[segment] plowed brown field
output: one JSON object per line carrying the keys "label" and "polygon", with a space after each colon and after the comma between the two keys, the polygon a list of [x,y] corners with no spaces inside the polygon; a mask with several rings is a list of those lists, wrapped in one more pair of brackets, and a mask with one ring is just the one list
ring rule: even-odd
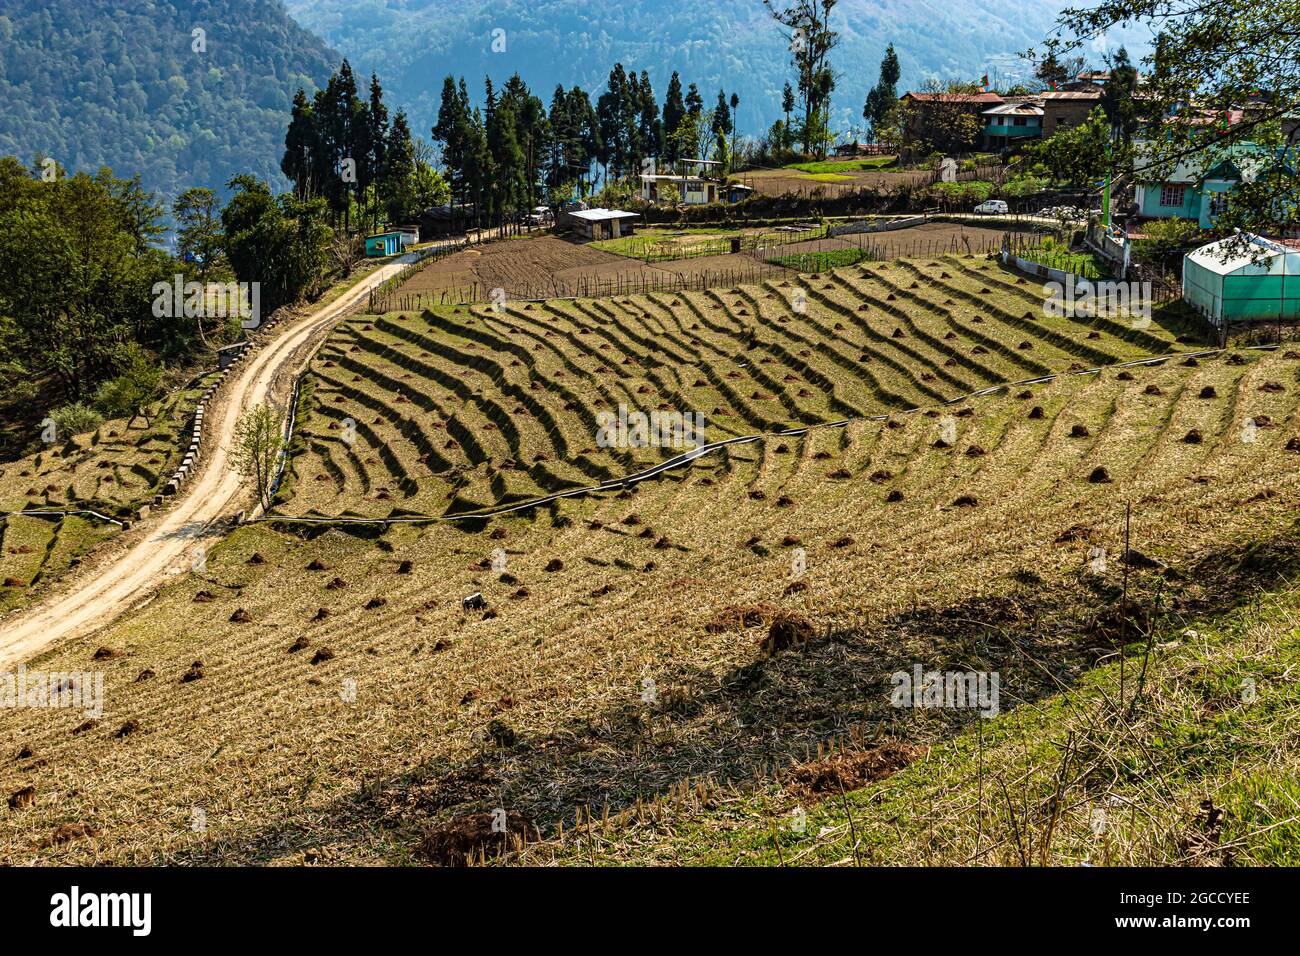
{"label": "plowed brown field", "polygon": [[762,265],[749,255],[725,255],[650,264],[599,250],[579,242],[552,236],[545,236],[492,243],[462,251],[433,262],[412,277],[397,291],[399,296],[424,295],[424,305],[448,302],[490,300],[492,290],[501,289],[509,300],[570,296],[609,291],[634,291],[638,288],[667,288],[680,279],[724,284],[775,277],[781,270]]}

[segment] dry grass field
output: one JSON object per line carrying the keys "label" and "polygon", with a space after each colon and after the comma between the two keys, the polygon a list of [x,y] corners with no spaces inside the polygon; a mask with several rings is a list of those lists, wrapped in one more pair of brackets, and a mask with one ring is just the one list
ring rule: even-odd
{"label": "dry grass field", "polygon": [[[1216,618],[1294,570],[1300,354],[1236,352],[1117,369],[1114,362],[1179,349],[1174,330],[1119,321],[1044,317],[1037,288],[980,259],[943,256],[701,293],[356,317],[338,328],[316,359],[283,515],[446,515],[590,484],[656,463],[673,451],[597,447],[595,415],[618,407],[705,412],[708,441],[764,432],[632,488],[573,498],[501,518],[357,527],[271,522],[245,526],[109,631],[57,648],[29,669],[104,672],[104,713],[23,709],[0,713],[0,825],[0,859],[16,863],[454,863],[501,846],[489,823],[499,809],[531,862],[779,860],[769,832],[797,802],[831,829],[803,848],[815,862],[854,860],[834,798],[894,800],[875,839],[899,833],[943,862],[958,862],[968,831],[929,840],[924,809],[885,787],[922,767],[949,767],[943,819],[973,820],[960,761],[978,722],[1010,768],[1016,724],[1099,682],[1097,668],[1172,616]],[[889,675],[916,666],[1000,673],[1002,716],[981,723],[968,711],[891,707]],[[1223,711],[1221,682],[1186,676],[1179,692]],[[1106,370],[1002,389],[997,384],[1101,365]],[[1186,755],[1173,748],[1147,757],[1163,772]],[[853,423],[780,436],[777,430],[850,418]],[[826,770],[832,744],[852,765]],[[1124,553],[1125,504],[1131,505],[1131,552]],[[478,592],[487,606],[466,610],[461,599]],[[1025,780],[1003,781],[1019,800]],[[1159,861],[1153,848],[1130,861]]]}

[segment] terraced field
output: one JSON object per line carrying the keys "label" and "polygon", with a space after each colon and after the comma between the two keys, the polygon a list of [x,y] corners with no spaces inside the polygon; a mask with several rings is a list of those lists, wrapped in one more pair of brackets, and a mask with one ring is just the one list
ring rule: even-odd
{"label": "terraced field", "polygon": [[[90,515],[64,515],[60,512],[87,510],[109,517],[129,518],[151,499],[182,459],[181,434],[192,419],[194,407],[207,382],[201,379],[167,397],[153,413],[150,424],[143,419],[108,421],[92,433],[74,436],[31,456],[0,465],[0,613],[29,602],[39,589],[78,561],[89,549],[114,534],[119,527]],[[12,515],[8,512],[51,512],[45,515]]]}
{"label": "terraced field", "polygon": [[314,361],[311,413],[304,419],[300,440],[312,454],[296,459],[292,513],[381,515],[472,511],[594,484],[649,467],[683,450],[602,448],[597,441],[599,414],[630,410],[704,414],[707,442],[939,404],[1002,383],[1117,362],[1177,348],[1173,331],[1156,325],[1138,330],[1123,320],[1044,317],[1040,288],[982,259],[951,256],[933,260],[898,261],[726,290],[645,295],[603,300],[563,300],[355,318],[336,333]]}
{"label": "terraced field", "polygon": [[[416,862],[439,857],[447,822],[499,807],[533,822],[557,852],[588,816],[659,814],[676,803],[728,804],[809,764],[829,740],[892,741],[900,764],[971,726],[971,712],[892,708],[888,675],[913,666],[999,671],[1004,712],[1060,692],[1125,643],[1127,620],[1112,613],[1125,586],[1133,606],[1209,614],[1285,573],[1298,500],[1300,353],[1239,352],[1061,377],[910,414],[893,410],[936,403],[1001,382],[1167,349],[1171,331],[1041,317],[1028,288],[977,260],[945,259],[809,277],[803,312],[782,283],[703,294],[355,319],[322,351],[285,513],[461,510],[626,473],[668,452],[595,447],[594,415],[615,406],[703,408],[711,440],[855,415],[854,423],[731,445],[656,480],[490,520],[347,530],[276,522],[243,527],[145,606],[102,634],[63,647],[28,667],[105,672],[105,713],[22,710],[1,715],[0,794],[33,787],[32,804],[0,817],[0,858],[16,862]],[[63,823],[86,823],[91,835],[52,845],[49,835]],[[1132,553],[1123,558],[1125,503],[1130,503]],[[461,598],[481,591],[486,607],[464,609]]]}

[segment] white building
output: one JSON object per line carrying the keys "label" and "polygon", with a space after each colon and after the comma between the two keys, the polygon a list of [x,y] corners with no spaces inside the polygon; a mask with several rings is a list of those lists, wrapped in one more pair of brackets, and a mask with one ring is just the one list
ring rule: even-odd
{"label": "white building", "polygon": [[670,173],[641,173],[641,198],[648,203],[682,203],[688,205],[699,205],[718,201],[721,187],[720,173],[721,162],[709,160],[679,160],[674,171]]}
{"label": "white building", "polygon": [[579,235],[591,240],[611,239],[633,234],[635,226],[634,220],[640,218],[639,214],[625,211],[597,208],[572,211],[565,213],[574,229]]}

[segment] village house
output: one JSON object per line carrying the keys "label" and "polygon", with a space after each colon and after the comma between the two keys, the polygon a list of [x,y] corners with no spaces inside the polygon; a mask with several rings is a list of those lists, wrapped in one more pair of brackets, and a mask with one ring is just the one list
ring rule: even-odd
{"label": "village house", "polygon": [[851,158],[884,155],[889,151],[885,145],[878,143],[861,143],[854,141],[833,146],[832,154],[837,158]]}
{"label": "village house", "polygon": [[1242,183],[1251,183],[1276,168],[1276,164],[1288,161],[1280,150],[1249,143],[1235,143],[1184,158],[1168,166],[1139,158],[1134,198],[1139,218],[1178,218],[1196,221],[1201,228],[1211,228],[1215,219],[1226,206],[1227,194]]}
{"label": "village house", "polygon": [[976,93],[909,92],[899,97],[904,119],[903,132],[904,145],[911,147],[920,144],[927,144],[942,151],[949,151],[953,115],[965,112],[974,117],[982,128],[986,125],[982,113],[1005,102],[1002,96],[992,92]]}
{"label": "village house", "polygon": [[588,240],[616,239],[634,233],[635,221],[640,214],[625,211],[600,208],[569,211],[563,214],[577,235]]}
{"label": "village house", "polygon": [[365,237],[365,256],[370,257],[380,257],[398,254],[409,245],[413,244],[418,238],[418,231],[396,229],[392,229]]}
{"label": "village house", "polygon": [[1044,110],[1033,101],[1020,102],[1006,102],[982,111],[984,144],[987,149],[998,150],[1016,148],[1039,138],[1044,134],[1042,125]]}
{"label": "village house", "polygon": [[444,204],[426,209],[419,215],[419,231],[422,239],[426,241],[435,238],[458,234],[462,232],[475,221],[476,211],[473,204],[452,205]]}
{"label": "village house", "polygon": [[1086,90],[1056,91],[1045,91],[1039,94],[1038,101],[1043,110],[1042,123],[1043,137],[1049,137],[1062,130],[1079,126],[1085,122],[1092,109],[1100,105],[1102,93],[1100,87]]}
{"label": "village house", "polygon": [[732,204],[737,203],[754,196],[757,192],[755,188],[741,183],[733,182],[728,182],[723,188],[723,193],[725,201]]}
{"label": "village house", "polygon": [[716,160],[679,160],[669,173],[644,173],[640,175],[641,183],[640,198],[646,202],[671,204],[702,205],[718,201],[721,184],[720,173],[722,164]]}

